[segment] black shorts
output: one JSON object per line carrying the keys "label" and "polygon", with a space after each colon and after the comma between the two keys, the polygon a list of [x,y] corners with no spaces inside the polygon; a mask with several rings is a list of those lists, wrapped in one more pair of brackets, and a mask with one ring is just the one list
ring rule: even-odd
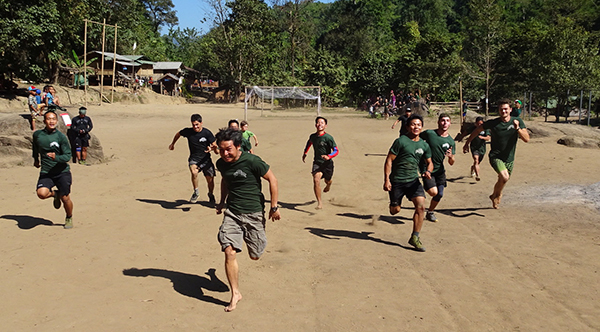
{"label": "black shorts", "polygon": [[214,165],[211,159],[209,159],[203,163],[200,164],[200,161],[199,161],[192,158],[188,159],[189,166],[196,165],[203,173],[205,177],[215,177],[216,173]]}
{"label": "black shorts", "polygon": [[83,136],[77,135],[74,140],[75,146],[76,147],[89,147],[89,139],[87,135]]}
{"label": "black shorts", "polygon": [[425,190],[428,190],[434,187],[442,186],[445,187],[447,186],[447,183],[445,171],[441,173],[436,175],[432,174],[430,179],[423,178],[423,185]]}
{"label": "black shorts", "polygon": [[70,171],[64,172],[54,175],[44,173],[40,173],[37,185],[37,189],[44,187],[52,190],[53,187],[56,186],[61,195],[66,196],[70,194],[72,181],[72,176]]}
{"label": "black shorts", "polygon": [[334,164],[332,160],[328,160],[321,164],[313,163],[312,172],[313,175],[318,172],[319,172],[323,173],[322,178],[326,180],[326,181],[330,181],[332,179],[334,168]]}
{"label": "black shorts", "polygon": [[416,179],[410,182],[398,183],[392,182],[392,188],[389,192],[390,202],[390,206],[400,206],[403,197],[406,196],[407,199],[411,200],[416,197],[425,197],[425,193],[423,187],[418,179]]}

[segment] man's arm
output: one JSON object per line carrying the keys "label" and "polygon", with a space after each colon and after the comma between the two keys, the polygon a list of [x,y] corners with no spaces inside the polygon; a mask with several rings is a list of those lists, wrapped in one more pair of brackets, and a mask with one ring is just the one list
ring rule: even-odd
{"label": "man's arm", "polygon": [[[271,202],[271,207],[277,207],[278,199],[278,183],[276,178],[270,168],[263,177],[265,179],[269,182],[269,186]],[[269,215],[269,219],[273,220],[273,221],[281,219],[280,212],[278,209],[275,212],[270,208]]]}
{"label": "man's arm", "polygon": [[258,146],[259,142],[258,144],[258,139],[256,134],[253,134],[253,137],[255,141],[255,146]]}
{"label": "man's arm", "polygon": [[431,179],[431,174],[434,168],[433,163],[431,158],[426,158],[425,160],[427,164],[427,170],[421,175],[427,179]]}
{"label": "man's arm", "polygon": [[468,153],[470,144],[474,138],[478,136],[479,134],[483,129],[483,124],[475,128],[475,130],[471,133],[464,146],[463,147],[463,153]]}
{"label": "man's arm", "polygon": [[305,159],[310,148],[312,144],[312,143],[309,138],[306,144],[302,158],[302,161],[305,162]]}
{"label": "man's arm", "polygon": [[216,206],[216,212],[217,214],[221,214],[225,204],[225,202],[229,192],[227,188],[227,184],[225,179],[223,178],[221,179],[220,192],[220,201]]}
{"label": "man's arm", "polygon": [[61,135],[61,139],[60,146],[61,153],[59,154],[54,154],[54,158],[52,158],[49,153],[49,155],[52,159],[60,163],[65,163],[69,162],[72,156],[71,152],[71,148],[69,144],[68,139],[63,135]]}
{"label": "man's arm", "polygon": [[327,155],[321,155],[322,159],[326,160],[330,160],[335,157],[339,154],[339,151],[337,147],[338,146],[334,146],[331,153]]}
{"label": "man's arm", "polygon": [[169,146],[169,150],[174,150],[174,146],[175,144],[181,136],[179,132],[177,132],[174,137],[171,144]]}
{"label": "man's arm", "polygon": [[34,160],[34,165],[37,169],[38,168],[40,167],[39,150],[37,142],[37,135],[34,134],[33,136],[32,149],[32,156]]}
{"label": "man's arm", "polygon": [[392,168],[392,164],[396,157],[397,156],[390,152],[389,151],[384,164],[384,179],[383,190],[386,191],[390,191],[391,189],[391,182],[389,178]]}
{"label": "man's arm", "polygon": [[518,134],[520,139],[527,143],[529,141],[530,137],[528,132],[526,128],[520,126],[520,121],[516,119],[515,119],[513,123]]}
{"label": "man's arm", "polygon": [[89,124],[88,128],[87,133],[91,132],[93,128],[93,124],[91,118],[88,117],[89,123]]}
{"label": "man's arm", "polygon": [[402,120],[398,119],[392,124],[391,129],[394,129],[397,124]]}

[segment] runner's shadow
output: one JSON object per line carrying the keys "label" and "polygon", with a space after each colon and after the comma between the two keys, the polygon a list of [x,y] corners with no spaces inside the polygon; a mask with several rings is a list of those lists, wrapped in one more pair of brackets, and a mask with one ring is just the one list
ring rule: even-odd
{"label": "runner's shadow", "polygon": [[317,236],[327,239],[338,240],[342,237],[344,237],[362,240],[368,240],[392,246],[397,246],[407,250],[415,250],[414,248],[401,245],[397,243],[388,241],[370,236],[374,232],[358,232],[345,230],[325,229],[309,227],[304,228],[311,233]]}
{"label": "runner's shadow", "polygon": [[185,212],[186,212],[190,211],[190,207],[184,207],[180,208],[181,205],[188,204],[189,202],[190,201],[182,200],[177,200],[173,202],[171,201],[160,200],[148,199],[135,199],[138,201],[151,204],[157,204],[161,206],[162,208],[167,209],[180,209]]}
{"label": "runner's shadow", "polygon": [[297,208],[300,206],[305,206],[310,205],[316,202],[315,200],[313,200],[303,203],[287,203],[280,201],[278,201],[278,205],[283,208],[300,212],[307,213],[310,215],[315,215],[315,213],[307,211],[300,209]]}
{"label": "runner's shadow", "polygon": [[[436,209],[435,212],[445,215],[446,215],[459,218],[464,218],[472,216],[485,217],[485,215],[473,211],[492,209],[492,207],[486,207],[484,208],[471,208],[449,209]],[[457,212],[466,212],[468,213],[461,214],[457,214]]]}
{"label": "runner's shadow", "polygon": [[172,282],[174,290],[183,295],[197,299],[206,302],[213,303],[218,305],[227,306],[229,303],[204,294],[203,289],[216,292],[228,292],[230,288],[216,276],[214,267],[210,269],[205,273],[209,278],[201,276],[174,271],[153,268],[145,269],[130,268],[123,270],[123,274],[127,276],[140,277],[145,277],[149,276],[160,277],[168,279]]}
{"label": "runner's shadow", "polygon": [[380,156],[385,157],[388,155],[386,154],[370,153],[366,153],[363,155],[368,156]]}
{"label": "runner's shadow", "polygon": [[373,222],[379,220],[392,224],[406,224],[401,220],[403,219],[411,221],[413,220],[408,218],[397,216],[398,217],[393,216],[373,215],[363,215],[352,213],[339,213],[336,215],[340,216],[358,219],[365,220],[370,220]]}
{"label": "runner's shadow", "polygon": [[63,225],[55,224],[49,220],[43,218],[39,218],[25,215],[4,215],[0,217],[2,219],[13,220],[17,222],[17,226],[21,229],[25,229],[26,230],[31,229],[39,225],[50,226],[61,226]]}
{"label": "runner's shadow", "polygon": [[451,178],[447,178],[446,181],[454,183],[460,180],[467,178],[467,176],[458,176],[460,177]]}

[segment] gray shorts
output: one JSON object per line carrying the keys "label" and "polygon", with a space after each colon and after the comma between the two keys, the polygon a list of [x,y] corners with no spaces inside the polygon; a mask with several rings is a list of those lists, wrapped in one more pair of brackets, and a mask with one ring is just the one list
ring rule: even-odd
{"label": "gray shorts", "polygon": [[224,217],[223,222],[219,230],[218,239],[223,252],[228,246],[232,246],[236,252],[242,252],[243,242],[245,242],[250,256],[253,258],[258,258],[264,253],[267,243],[265,228],[266,219],[263,212],[259,212],[244,214],[235,214],[227,208],[224,213]]}

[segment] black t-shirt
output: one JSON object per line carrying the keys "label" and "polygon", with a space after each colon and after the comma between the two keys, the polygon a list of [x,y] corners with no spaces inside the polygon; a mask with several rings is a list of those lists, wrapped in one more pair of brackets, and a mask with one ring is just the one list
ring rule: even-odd
{"label": "black t-shirt", "polygon": [[408,132],[408,128],[407,130],[406,125],[408,118],[406,115],[402,114],[404,115],[399,116],[398,120],[400,121],[400,127],[399,136],[402,136],[407,134]]}
{"label": "black t-shirt", "polygon": [[201,164],[205,162],[210,159],[210,152],[208,153],[205,152],[208,148],[215,140],[215,138],[211,131],[206,128],[204,128],[199,132],[194,131],[192,127],[183,129],[178,133],[182,136],[188,138],[188,144],[190,152],[189,160],[193,160],[197,161]]}

